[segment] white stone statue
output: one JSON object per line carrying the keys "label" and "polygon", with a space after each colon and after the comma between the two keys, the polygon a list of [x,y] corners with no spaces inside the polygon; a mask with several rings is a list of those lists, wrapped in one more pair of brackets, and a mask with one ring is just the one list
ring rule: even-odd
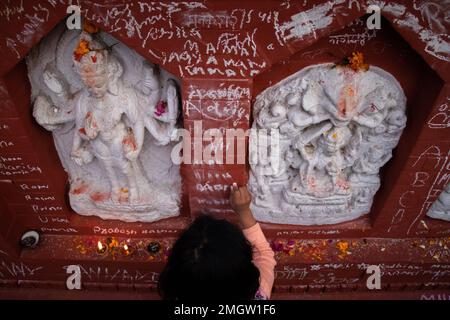
{"label": "white stone statue", "polygon": [[171,162],[170,153],[172,144],[171,139],[175,130],[179,111],[179,101],[177,91],[177,83],[166,71],[161,71],[121,43],[103,32],[91,33],[76,31],[67,31],[59,26],[36,48],[26,57],[34,102],[33,115],[38,123],[52,132],[62,163],[69,175],[70,183],[70,204],[76,212],[83,215],[96,215],[102,218],[149,222],[179,214],[180,181],[179,168]]}
{"label": "white stone statue", "polygon": [[450,182],[442,192],[439,197],[431,206],[427,214],[427,216],[431,217],[432,218],[439,219],[447,221],[450,221]]}
{"label": "white stone statue", "polygon": [[[379,170],[392,156],[391,151],[397,144],[406,122],[405,110],[406,98],[399,84],[391,75],[379,68],[373,67],[366,71],[356,71],[346,67],[336,67],[332,64],[321,64],[306,68],[262,92],[255,100],[253,129],[279,129],[281,143],[278,162],[282,169],[277,172],[270,172],[271,163],[252,159],[249,188],[253,195],[252,209],[258,219],[265,222],[308,225],[338,223],[354,219],[369,212],[372,204],[373,197],[380,185]],[[251,139],[250,145],[257,146],[257,142]]]}

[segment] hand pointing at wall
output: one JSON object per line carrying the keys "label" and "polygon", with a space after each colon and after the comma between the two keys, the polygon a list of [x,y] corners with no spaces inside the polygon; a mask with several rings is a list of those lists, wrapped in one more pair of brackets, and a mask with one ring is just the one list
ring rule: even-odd
{"label": "hand pointing at wall", "polygon": [[231,187],[230,200],[230,204],[233,209],[238,215],[241,226],[244,230],[256,224],[256,222],[250,209],[251,197],[250,193],[248,191],[246,186],[239,187],[235,182]]}

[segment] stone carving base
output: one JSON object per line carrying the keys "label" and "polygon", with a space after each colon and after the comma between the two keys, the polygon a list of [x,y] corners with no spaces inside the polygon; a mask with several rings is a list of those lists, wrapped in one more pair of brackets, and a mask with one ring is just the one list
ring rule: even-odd
{"label": "stone carving base", "polygon": [[179,211],[178,206],[176,201],[172,201],[173,203],[171,207],[169,201],[155,203],[153,198],[142,199],[143,204],[132,204],[134,205],[118,204],[114,203],[110,200],[103,202],[96,202],[95,205],[89,195],[76,195],[70,194],[70,202],[71,206],[78,214],[86,216],[97,216],[106,220],[115,219],[127,222],[153,222],[161,219],[179,216]]}
{"label": "stone carving base", "polygon": [[[251,204],[251,209],[255,217],[259,221],[269,223],[274,223],[275,220],[277,224],[282,224],[303,225],[307,226],[312,225],[323,225],[336,224],[356,219],[368,213],[371,208],[359,208],[350,212],[344,210],[342,216],[335,214],[333,210],[340,209],[343,208],[331,207],[324,205],[322,208],[326,210],[314,210],[314,206],[302,206],[302,208],[297,208],[293,206],[286,205],[282,210],[273,210]],[[302,212],[302,217],[300,221],[298,214],[293,212]]]}

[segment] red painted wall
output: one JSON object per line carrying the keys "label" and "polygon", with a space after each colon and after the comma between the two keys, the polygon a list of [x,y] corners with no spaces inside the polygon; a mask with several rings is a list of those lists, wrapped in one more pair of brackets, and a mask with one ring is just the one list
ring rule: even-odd
{"label": "red painted wall", "polygon": [[[310,1],[238,1],[158,2],[150,4],[138,1],[80,1],[83,17],[119,39],[149,60],[182,78],[183,126],[191,131],[194,120],[202,120],[203,130],[210,128],[249,128],[251,124],[251,106],[256,96],[264,89],[311,64],[340,60],[354,51],[363,51],[368,63],[385,69],[399,80],[407,96],[408,123],[392,159],[381,171],[382,184],[369,214],[357,220],[337,225],[311,227],[263,224],[264,231],[276,250],[277,261],[275,292],[294,296],[305,291],[316,292],[365,291],[366,264],[381,264],[383,290],[399,291],[425,289],[448,290],[450,281],[449,253],[450,223],[424,217],[428,208],[449,181],[449,82],[448,22],[444,19],[448,8],[439,1],[401,0],[391,1],[382,8],[383,19],[381,31],[366,30],[366,1]],[[153,290],[170,245],[182,229],[201,211],[207,209],[213,214],[233,220],[224,188],[233,182],[246,183],[248,176],[248,165],[183,165],[181,169],[183,180],[182,216],[153,223],[126,223],[79,216],[71,210],[67,200],[67,178],[56,153],[51,135],[36,123],[31,114],[30,90],[24,58],[29,50],[65,18],[67,5],[58,1],[7,1],[0,4],[0,141],[0,286],[16,288],[26,286],[65,288],[65,265],[80,264],[83,268],[83,281],[85,290]],[[134,253],[127,256],[113,250],[99,257],[94,250],[96,242],[114,236],[119,242],[129,240]],[[18,243],[20,235],[27,229],[38,229],[43,237],[38,249],[20,251]],[[163,249],[152,255],[145,250],[146,244],[157,240]],[[322,12],[324,24],[314,20],[313,12]],[[300,24],[306,31],[301,38],[294,36]],[[217,103],[219,113],[209,107]]]}

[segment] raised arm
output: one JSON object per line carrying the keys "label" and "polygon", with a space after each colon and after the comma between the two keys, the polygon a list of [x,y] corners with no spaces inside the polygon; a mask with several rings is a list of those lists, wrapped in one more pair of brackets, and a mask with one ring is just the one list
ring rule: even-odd
{"label": "raised arm", "polygon": [[240,224],[247,239],[253,246],[253,262],[260,272],[260,286],[259,290],[262,295],[267,298],[270,298],[274,280],[274,269],[276,265],[276,261],[274,258],[274,253],[264,235],[258,222],[254,218],[250,208],[251,197],[246,187],[239,187],[235,184],[231,187],[230,202],[232,207],[238,215]]}
{"label": "raised arm", "polygon": [[139,94],[138,97],[143,114],[144,124],[147,129],[155,139],[157,144],[162,145],[168,144],[171,140],[172,133],[175,128],[178,115],[178,98],[175,83],[174,81],[169,80],[167,86],[167,101],[160,100],[156,105],[148,104],[148,98]]}

